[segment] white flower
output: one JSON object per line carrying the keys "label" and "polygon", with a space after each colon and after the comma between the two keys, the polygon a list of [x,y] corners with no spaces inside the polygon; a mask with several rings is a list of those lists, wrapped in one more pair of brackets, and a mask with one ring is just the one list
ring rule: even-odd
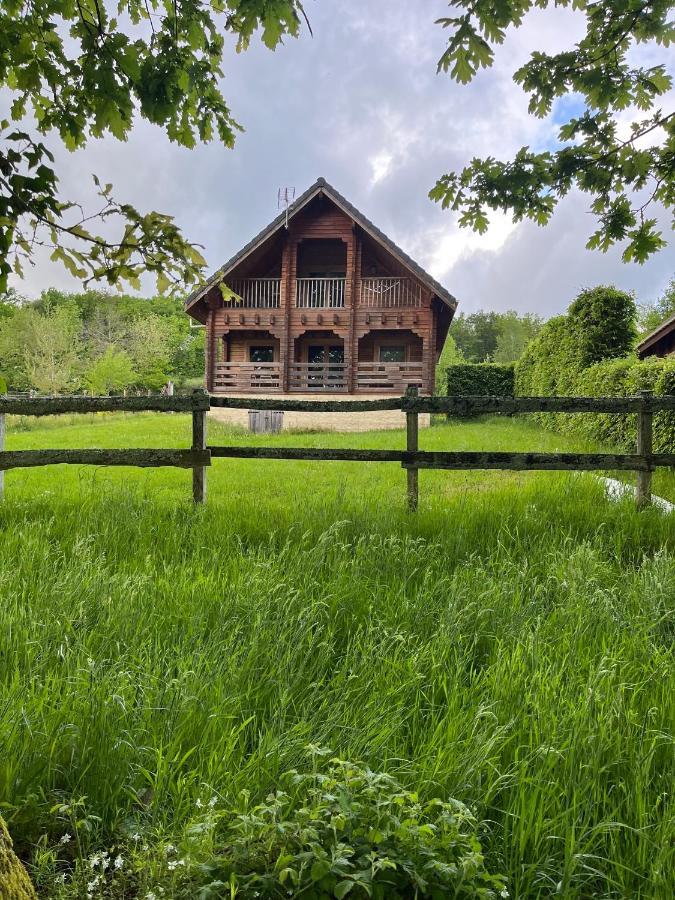
{"label": "white flower", "polygon": [[150,891],[145,895],[145,900],[157,900],[156,894],[154,892]]}
{"label": "white flower", "polygon": [[176,847],[175,846],[171,844],[167,844],[165,848],[165,854],[167,855],[176,851]]}
{"label": "white flower", "polygon": [[92,870],[96,868],[96,867],[99,863],[101,859],[100,855],[98,854],[94,854],[90,859],[89,863]]}
{"label": "white flower", "polygon": [[62,836],[59,841],[59,845],[64,845],[68,843],[72,840],[72,835],[71,837],[70,833],[66,832]]}
{"label": "white flower", "polygon": [[133,841],[139,841],[141,836],[140,835],[138,832],[136,832],[130,836]]}
{"label": "white flower", "polygon": [[92,881],[88,882],[87,885],[87,891],[91,893],[99,883],[101,877],[97,875]]}
{"label": "white flower", "polygon": [[103,871],[107,870],[108,869],[110,864],[110,860],[107,858],[103,858],[101,862],[101,867]]}
{"label": "white flower", "polygon": [[198,798],[196,802],[196,807],[200,810],[203,806],[204,805],[201,799]]}
{"label": "white flower", "polygon": [[179,862],[175,861],[169,861],[168,863],[168,867],[169,871],[171,871],[175,870]]}
{"label": "white flower", "polygon": [[122,868],[124,864],[124,860],[122,856],[120,855],[119,855],[115,858],[114,863],[114,867],[117,871],[118,870]]}
{"label": "white flower", "polygon": [[505,886],[501,892],[500,893],[500,897],[504,898],[508,898],[510,896],[508,891]]}
{"label": "white flower", "polygon": [[217,803],[218,799],[214,794],[209,801],[209,807],[213,808]]}

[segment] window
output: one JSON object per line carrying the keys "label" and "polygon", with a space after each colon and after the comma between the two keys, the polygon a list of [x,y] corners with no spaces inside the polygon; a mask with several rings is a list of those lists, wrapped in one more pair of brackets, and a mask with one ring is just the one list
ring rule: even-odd
{"label": "window", "polygon": [[274,362],[274,346],[249,346],[249,359],[251,363],[270,363]]}
{"label": "window", "polygon": [[406,361],[405,346],[380,346],[379,351],[379,361],[383,363],[402,363]]}

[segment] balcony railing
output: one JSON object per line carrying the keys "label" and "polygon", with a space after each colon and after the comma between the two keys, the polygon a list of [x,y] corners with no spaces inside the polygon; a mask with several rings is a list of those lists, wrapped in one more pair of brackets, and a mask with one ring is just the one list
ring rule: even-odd
{"label": "balcony railing", "polygon": [[414,280],[404,277],[364,277],[361,281],[361,295],[360,306],[368,308],[383,308],[420,307],[422,303],[421,287]]}
{"label": "balcony railing", "polygon": [[343,308],[345,304],[345,278],[325,277],[327,278],[297,278],[296,299],[296,305],[300,308]]}
{"label": "balcony railing", "polygon": [[234,299],[223,302],[226,308],[280,308],[280,278],[246,278],[233,280],[228,286],[240,297],[241,302]]}
{"label": "balcony railing", "polygon": [[217,392],[274,392],[281,389],[281,368],[279,362],[273,363],[217,363],[214,370],[213,389]]}
{"label": "balcony railing", "polygon": [[347,366],[343,363],[289,363],[289,390],[311,392],[315,391],[332,392],[342,392],[347,390]]}
{"label": "balcony railing", "polygon": [[403,394],[408,386],[422,387],[424,380],[424,364],[420,362],[392,363],[359,363],[356,370],[355,389],[362,391],[397,391]]}

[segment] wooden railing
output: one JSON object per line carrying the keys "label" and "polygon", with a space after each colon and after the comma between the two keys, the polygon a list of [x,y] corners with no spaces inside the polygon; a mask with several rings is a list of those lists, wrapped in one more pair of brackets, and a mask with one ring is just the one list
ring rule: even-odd
{"label": "wooden railing", "polygon": [[260,392],[275,391],[281,389],[281,367],[279,362],[274,363],[219,363],[215,365],[213,387],[214,391],[224,391]]}
{"label": "wooden railing", "polygon": [[289,387],[290,391],[321,392],[342,392],[347,390],[347,365],[343,363],[289,363]]}
{"label": "wooden railing", "polygon": [[381,308],[420,307],[422,303],[422,294],[420,285],[412,279],[405,277],[362,277],[361,282],[361,289],[360,306],[368,308]]}
{"label": "wooden railing", "polygon": [[232,299],[224,302],[225,308],[280,308],[280,278],[265,278],[255,278],[235,279],[228,285],[242,300]]}
{"label": "wooden railing", "polygon": [[300,308],[343,308],[345,304],[345,284],[346,280],[344,277],[338,278],[330,277],[326,278],[296,278],[296,306]]}
{"label": "wooden railing", "polygon": [[[174,466],[193,469],[193,499],[204,503],[206,491],[206,468],[214,457],[328,461],[397,462],[406,470],[408,507],[416,510],[419,496],[418,469],[482,469],[588,471],[617,470],[638,472],[636,501],[640,508],[651,501],[651,475],[656,467],[675,467],[675,453],[653,453],[653,413],[664,411],[675,414],[675,395],[652,396],[647,390],[633,397],[587,398],[561,397],[421,397],[413,386],[403,396],[373,400],[305,400],[217,397],[198,390],[189,397],[86,398],[78,397],[11,399],[0,397],[0,420],[7,414],[40,416],[69,413],[157,411],[161,412],[192,412],[192,447],[188,450],[156,449],[73,449],[4,451],[0,440],[0,470],[59,464],[131,466]],[[635,453],[559,453],[484,451],[419,451],[418,416],[422,413],[530,413],[534,412],[637,414],[637,445]],[[206,446],[206,411],[210,408],[344,413],[401,410],[406,414],[406,450],[257,446]]]}
{"label": "wooden railing", "polygon": [[409,386],[422,387],[424,378],[424,364],[420,362],[394,363],[357,363],[355,386],[357,390],[388,391],[397,391],[402,394]]}

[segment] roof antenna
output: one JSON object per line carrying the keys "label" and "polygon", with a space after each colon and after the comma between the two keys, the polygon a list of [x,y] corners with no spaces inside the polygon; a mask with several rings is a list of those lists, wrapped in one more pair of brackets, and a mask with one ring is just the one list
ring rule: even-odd
{"label": "roof antenna", "polygon": [[278,209],[285,209],[285,226],[288,230],[288,215],[289,207],[295,198],[296,191],[295,187],[284,187],[278,189]]}

